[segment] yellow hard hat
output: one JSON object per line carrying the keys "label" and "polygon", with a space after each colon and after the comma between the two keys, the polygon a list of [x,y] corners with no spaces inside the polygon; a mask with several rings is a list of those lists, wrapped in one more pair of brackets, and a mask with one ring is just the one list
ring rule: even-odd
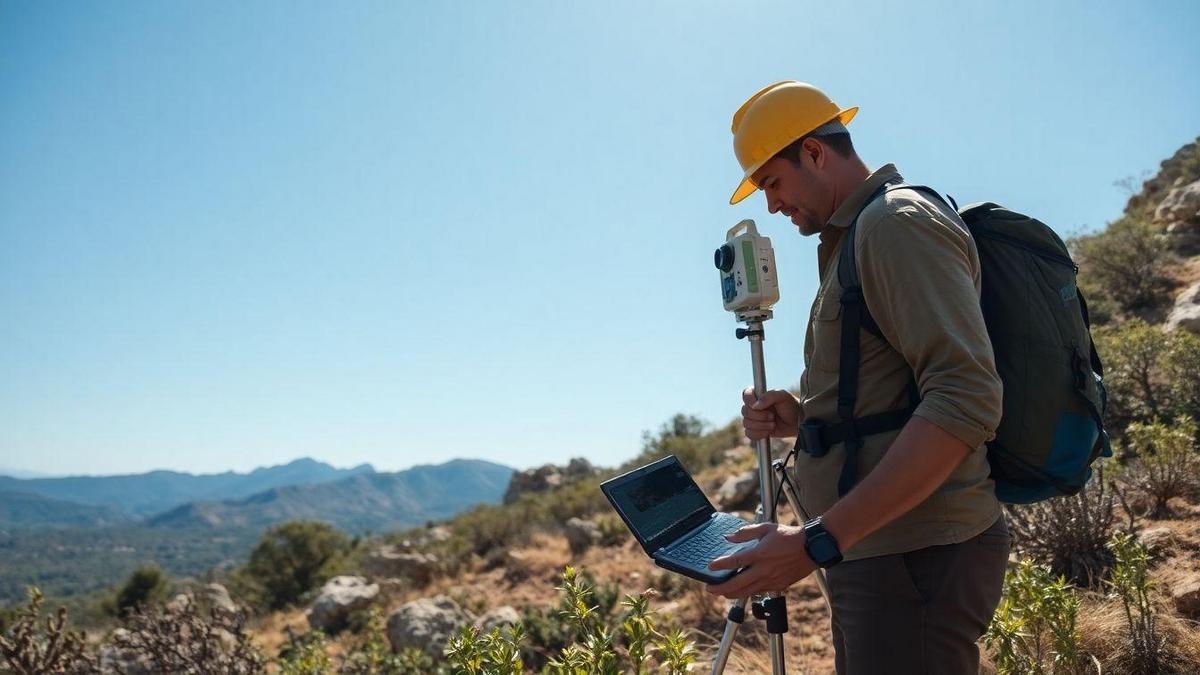
{"label": "yellow hard hat", "polygon": [[810,84],[789,80],[767,86],[748,99],[735,113],[732,123],[735,155],[744,171],[744,177],[730,199],[730,204],[736,204],[758,189],[751,179],[752,174],[776,154],[793,142],[825,124],[836,120],[844,124],[848,123],[858,111],[857,106],[842,110],[823,92]]}

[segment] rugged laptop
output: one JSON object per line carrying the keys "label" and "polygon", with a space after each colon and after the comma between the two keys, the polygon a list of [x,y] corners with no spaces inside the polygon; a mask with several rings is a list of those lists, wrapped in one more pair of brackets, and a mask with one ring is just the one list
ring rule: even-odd
{"label": "rugged laptop", "polygon": [[756,541],[735,544],[727,541],[725,535],[749,523],[743,519],[716,510],[675,456],[671,455],[607,481],[601,485],[602,491],[647,553],[663,568],[709,583],[722,583],[741,570],[711,571],[707,566],[714,559],[723,555],[755,546]]}

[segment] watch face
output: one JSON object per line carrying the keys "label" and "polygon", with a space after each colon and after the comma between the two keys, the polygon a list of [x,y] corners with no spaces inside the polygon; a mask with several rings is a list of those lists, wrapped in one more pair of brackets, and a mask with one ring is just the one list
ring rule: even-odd
{"label": "watch face", "polygon": [[838,549],[828,536],[817,536],[809,541],[810,555],[818,564],[836,557],[839,555]]}

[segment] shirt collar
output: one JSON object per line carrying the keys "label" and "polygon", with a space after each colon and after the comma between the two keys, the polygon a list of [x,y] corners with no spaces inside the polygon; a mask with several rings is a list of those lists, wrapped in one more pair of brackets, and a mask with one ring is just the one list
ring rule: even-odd
{"label": "shirt collar", "polygon": [[888,182],[902,179],[894,164],[888,163],[872,173],[846,198],[829,219],[828,225],[837,228],[843,229],[848,228],[864,206],[866,202],[878,188]]}

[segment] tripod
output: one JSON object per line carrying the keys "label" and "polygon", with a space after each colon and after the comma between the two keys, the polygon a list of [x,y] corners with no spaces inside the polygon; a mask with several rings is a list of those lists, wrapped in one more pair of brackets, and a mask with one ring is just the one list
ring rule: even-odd
{"label": "tripod", "polygon": [[[783,460],[772,461],[769,438],[754,441],[758,462],[760,503],[756,521],[777,523],[776,505],[778,498],[776,478],[794,513],[804,522],[811,518],[799,502],[795,485],[788,474]],[[754,602],[752,606],[753,617],[766,621],[773,675],[785,675],[783,634],[787,632],[786,598],[781,592],[769,592],[765,598]],[[762,342],[764,338],[763,322],[774,316],[770,309],[753,309],[736,313],[737,321],[746,323],[747,328],[738,328],[735,334],[738,339],[748,339],[751,349],[755,397],[761,398],[766,391],[766,384]],[[723,636],[712,666],[712,675],[723,674],[738,629],[745,619],[745,607],[750,598],[741,598],[730,607]],[[815,578],[828,606],[830,602],[830,594],[823,569],[816,569]]]}

